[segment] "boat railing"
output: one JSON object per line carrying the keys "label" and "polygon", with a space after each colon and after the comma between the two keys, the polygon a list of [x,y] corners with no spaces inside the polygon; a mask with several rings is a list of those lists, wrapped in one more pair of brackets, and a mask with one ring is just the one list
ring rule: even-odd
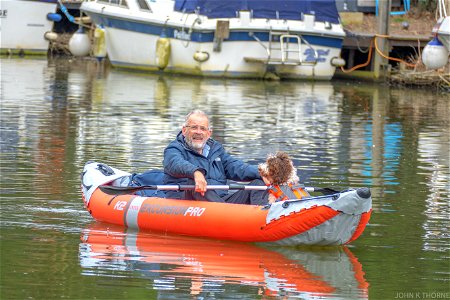
{"label": "boat railing", "polygon": [[[280,50],[281,58],[281,62],[284,64],[294,64],[294,65],[302,63],[302,49],[301,40],[298,35],[288,34],[280,34],[279,39]],[[290,58],[289,55],[290,53],[294,54],[294,58]],[[292,39],[295,43],[289,43]]]}
{"label": "boat railing", "polygon": [[202,20],[200,17],[199,9],[195,11],[195,16],[196,16],[194,20],[191,24],[187,30],[185,30],[187,24],[188,19],[191,14],[185,13],[184,10],[181,16],[181,20],[185,19],[184,20],[181,30],[183,36],[185,37],[182,42],[183,45],[186,49],[189,45],[191,40],[191,35],[196,24],[202,24]]}
{"label": "boat railing", "polygon": [[[289,33],[289,31],[274,31],[270,30],[269,35],[269,41],[267,47],[252,31],[248,34],[255,39],[266,51],[267,55],[267,59],[250,58],[248,57],[244,58],[246,62],[250,62],[263,63],[269,65],[303,65],[307,64],[312,65],[316,65],[318,61],[318,56],[317,52],[314,48],[303,36]],[[313,54],[314,59],[306,61],[302,57],[303,50],[302,52],[303,45],[309,48]]]}
{"label": "boat railing", "polygon": [[[270,58],[271,53],[269,49],[270,49],[270,46],[268,47],[266,47],[264,43],[254,34],[255,33],[250,31],[249,34],[249,36],[255,39],[266,51],[269,58]],[[270,44],[270,42],[268,43]]]}

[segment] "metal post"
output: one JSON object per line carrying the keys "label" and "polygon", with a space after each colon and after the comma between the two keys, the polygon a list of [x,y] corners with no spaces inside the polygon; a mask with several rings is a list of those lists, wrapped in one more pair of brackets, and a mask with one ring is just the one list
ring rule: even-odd
{"label": "metal post", "polygon": [[[389,35],[389,20],[391,5],[391,0],[378,0],[379,5],[378,26],[378,34],[386,36]],[[387,60],[381,56],[377,52],[374,58],[374,75],[375,79],[380,79],[380,77],[384,76],[387,69]],[[388,54],[389,48],[389,43],[388,39],[379,37],[378,36],[377,41],[378,48],[383,54]]]}

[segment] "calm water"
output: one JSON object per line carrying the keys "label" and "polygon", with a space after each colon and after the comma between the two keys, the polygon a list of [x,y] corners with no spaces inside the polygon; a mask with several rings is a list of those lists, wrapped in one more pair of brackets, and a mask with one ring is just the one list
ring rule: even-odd
{"label": "calm water", "polygon": [[[389,88],[385,86],[338,82],[329,83],[216,80],[136,74],[105,68],[88,61],[17,59],[1,59],[1,152],[1,299],[175,299],[267,298],[271,296],[307,299],[450,299],[449,167],[450,95],[423,90]],[[265,246],[135,232],[95,222],[83,208],[79,185],[79,173],[86,160],[98,160],[130,172],[141,172],[151,168],[161,168],[163,149],[175,136],[185,114],[192,108],[201,108],[211,114],[215,137],[233,154],[252,163],[262,162],[267,154],[279,150],[285,150],[293,157],[301,179],[306,185],[341,188],[367,186],[372,188],[374,210],[371,221],[363,235],[348,247],[318,248],[269,247]]]}

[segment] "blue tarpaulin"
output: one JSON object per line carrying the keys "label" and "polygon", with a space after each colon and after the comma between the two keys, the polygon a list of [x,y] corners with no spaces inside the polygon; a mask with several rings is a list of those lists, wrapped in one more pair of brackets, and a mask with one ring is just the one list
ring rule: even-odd
{"label": "blue tarpaulin", "polygon": [[281,0],[175,0],[175,10],[187,13],[192,13],[198,10],[199,14],[207,16],[209,18],[233,18],[237,17],[237,12],[242,10],[247,11],[251,11],[253,18],[279,19],[294,20],[301,20],[303,14],[311,14],[315,15],[316,21],[322,22],[327,21],[331,23],[339,23],[339,15],[336,6],[335,0],[289,0],[285,1]]}

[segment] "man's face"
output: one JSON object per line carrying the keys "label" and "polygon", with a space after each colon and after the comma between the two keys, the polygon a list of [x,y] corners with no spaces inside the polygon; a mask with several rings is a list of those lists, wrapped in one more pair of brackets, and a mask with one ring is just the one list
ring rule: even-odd
{"label": "man's face", "polygon": [[185,138],[186,142],[191,148],[200,153],[201,153],[207,141],[210,137],[212,132],[209,128],[208,120],[205,116],[201,115],[197,115],[193,114],[195,115],[191,115],[187,122],[186,126],[182,127],[182,133]]}

